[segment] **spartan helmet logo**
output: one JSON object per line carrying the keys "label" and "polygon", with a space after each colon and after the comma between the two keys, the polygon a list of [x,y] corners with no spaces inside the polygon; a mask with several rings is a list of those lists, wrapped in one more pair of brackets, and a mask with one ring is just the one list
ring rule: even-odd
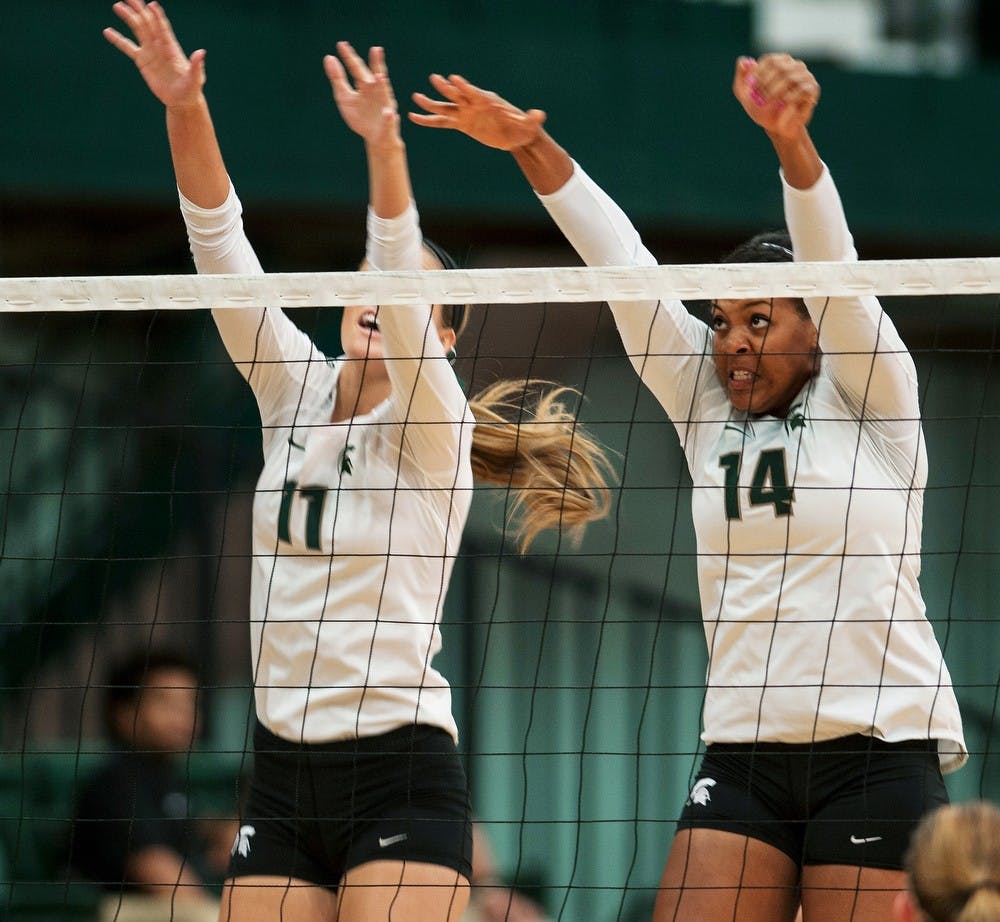
{"label": "spartan helmet logo", "polygon": [[254,826],[250,825],[244,825],[240,827],[231,850],[231,855],[235,856],[237,853],[242,857],[248,857],[250,850],[250,838],[254,836],[256,831]]}
{"label": "spartan helmet logo", "polygon": [[711,798],[709,790],[717,784],[716,780],[709,778],[705,778],[698,781],[691,790],[688,800],[688,804],[701,805],[703,806],[708,804]]}

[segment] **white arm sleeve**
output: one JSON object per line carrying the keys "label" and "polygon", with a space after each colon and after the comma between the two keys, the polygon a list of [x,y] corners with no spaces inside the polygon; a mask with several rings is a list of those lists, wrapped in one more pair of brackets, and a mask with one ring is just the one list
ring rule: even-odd
{"label": "white arm sleeve", "polygon": [[[406,439],[426,472],[448,472],[453,478],[463,421],[469,421],[466,398],[446,357],[430,305],[399,305],[382,308],[377,316],[391,385],[395,418],[406,423]],[[369,208],[367,223],[367,260],[374,270],[421,269],[423,246],[416,208],[412,203],[404,213],[393,219],[380,218]]]}
{"label": "white arm sleeve", "polygon": [[[228,353],[253,390],[261,411],[262,420],[267,426],[272,411],[288,387],[296,387],[299,393],[310,361],[323,361],[323,357],[308,339],[279,308],[213,309],[213,317]],[[231,184],[229,194],[222,206],[211,209],[200,208],[179,193],[181,210],[186,226],[191,250],[198,274],[262,274],[263,270],[244,232],[242,218],[242,206]]]}
{"label": "white arm sleeve", "polygon": [[[912,359],[894,326],[875,297],[806,299],[806,304],[818,328],[827,371],[842,392],[863,410],[865,416],[886,419],[916,419],[919,414],[916,372]],[[793,243],[796,261],[854,261],[858,258],[839,195],[829,171],[825,168],[814,186],[806,190],[794,189],[782,178],[786,221]]]}
{"label": "white arm sleeve", "polygon": [[[695,391],[700,382],[714,380],[710,357],[710,335],[708,326],[690,314],[679,300],[664,301],[614,302],[610,304],[622,341],[633,365],[646,385],[657,398],[681,433],[692,414]],[[648,266],[658,264],[643,244],[637,231],[619,207],[578,165],[574,163],[574,173],[566,184],[554,193],[538,197],[587,266]]]}

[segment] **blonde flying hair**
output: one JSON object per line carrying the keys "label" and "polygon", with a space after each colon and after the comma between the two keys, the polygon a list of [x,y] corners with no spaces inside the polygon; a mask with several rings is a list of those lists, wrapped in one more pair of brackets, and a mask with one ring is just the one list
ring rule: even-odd
{"label": "blonde flying hair", "polygon": [[911,894],[923,918],[935,922],[995,922],[1000,919],[1000,808],[984,800],[941,807],[924,820],[915,833],[905,860]]}
{"label": "blonde flying hair", "polygon": [[[608,481],[615,475],[603,447],[580,425],[565,399],[576,402],[581,395],[573,388],[538,379],[504,380],[493,383],[468,400],[470,409],[477,422],[472,435],[471,460],[475,480],[509,489],[512,494],[506,522],[522,554],[541,531],[562,528],[577,540],[587,524],[605,517],[610,509]],[[459,336],[467,323],[468,309],[465,305],[443,305],[442,322]]]}
{"label": "blonde flying hair", "polygon": [[577,539],[587,523],[603,518],[611,506],[606,480],[613,470],[602,448],[587,432],[561,400],[567,396],[580,396],[574,389],[534,379],[497,381],[468,401],[477,423],[472,434],[471,461],[475,480],[511,489],[513,496],[506,521],[518,543],[519,550],[523,553],[540,531],[552,528],[565,529]]}

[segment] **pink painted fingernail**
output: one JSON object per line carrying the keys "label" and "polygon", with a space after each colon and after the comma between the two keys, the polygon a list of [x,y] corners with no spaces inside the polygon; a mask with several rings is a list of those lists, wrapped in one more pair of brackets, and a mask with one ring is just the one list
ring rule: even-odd
{"label": "pink painted fingernail", "polygon": [[751,92],[751,99],[759,106],[763,106],[766,104],[766,100],[764,96],[755,88]]}

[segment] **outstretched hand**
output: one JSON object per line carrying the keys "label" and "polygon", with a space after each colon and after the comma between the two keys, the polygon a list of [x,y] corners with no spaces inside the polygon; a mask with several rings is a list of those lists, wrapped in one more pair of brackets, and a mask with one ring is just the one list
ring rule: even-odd
{"label": "outstretched hand", "polygon": [[487,146],[507,151],[514,151],[529,144],[541,135],[546,114],[539,109],[521,110],[495,93],[478,88],[459,75],[443,76],[435,74],[430,77],[431,84],[444,97],[444,101],[431,98],[422,93],[414,93],[412,99],[425,113],[409,113],[410,120],[419,125],[456,130]]}
{"label": "outstretched hand", "polygon": [[733,86],[733,92],[751,119],[773,137],[793,141],[806,130],[820,96],[819,84],[803,62],[785,54],[769,54],[756,59],[741,56],[736,64]]}
{"label": "outstretched hand", "polygon": [[205,50],[199,49],[188,58],[183,51],[160,4],[154,0],[147,4],[142,0],[121,0],[113,5],[114,12],[129,27],[135,38],[135,42],[110,27],[102,32],[107,40],[135,63],[147,85],[160,102],[169,108],[193,106],[200,100],[205,80]]}
{"label": "outstretched hand", "polygon": [[[337,42],[337,56],[327,55],[324,59],[324,69],[332,87],[334,99],[341,115],[348,127],[363,138],[371,147],[383,147],[398,143],[400,139],[398,108],[386,67],[384,48],[372,47],[369,52],[369,60],[367,65],[347,41]],[[348,79],[348,73],[354,84]]]}

